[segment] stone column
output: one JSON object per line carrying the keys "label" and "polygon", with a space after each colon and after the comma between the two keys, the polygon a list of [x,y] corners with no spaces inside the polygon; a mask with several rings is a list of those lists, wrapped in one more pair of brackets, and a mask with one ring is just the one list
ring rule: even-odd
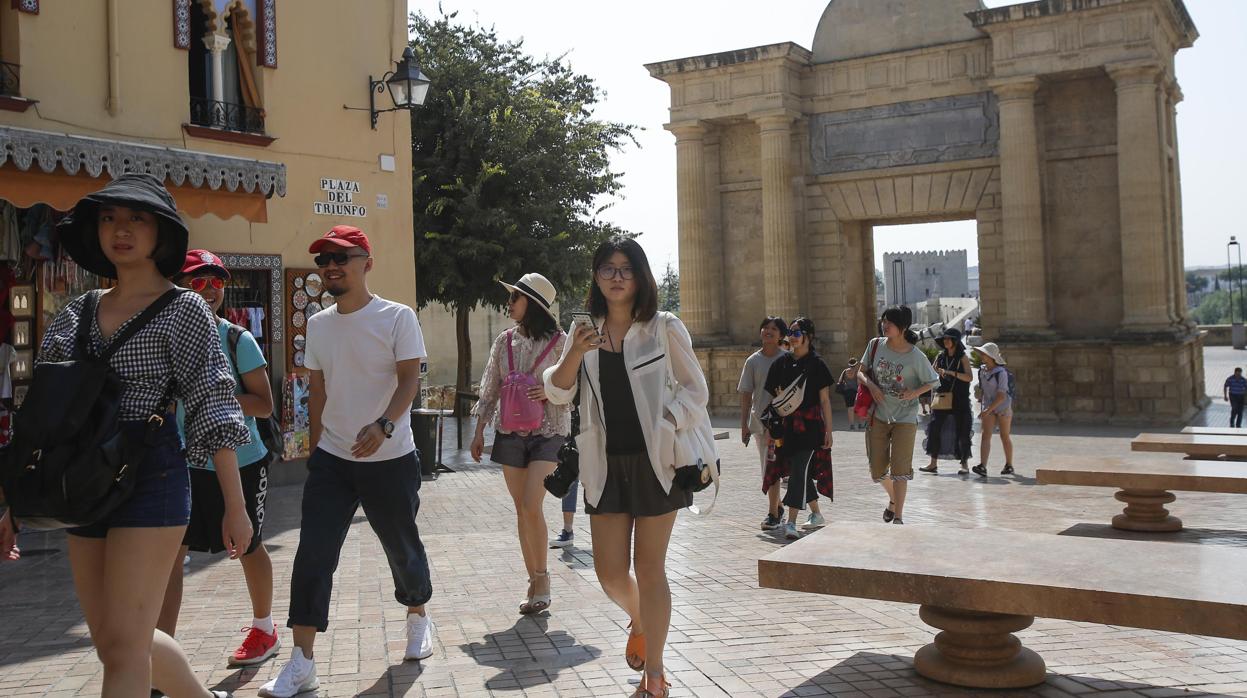
{"label": "stone column", "polygon": [[704,143],[706,128],[702,121],[669,124],[665,127],[676,136],[678,229],[679,247],[681,317],[694,339],[703,339],[720,331],[714,324],[714,306],[718,301],[714,292],[714,283],[723,266],[710,258],[712,246],[709,218]]}
{"label": "stone column", "polygon": [[791,143],[794,114],[785,112],[754,117],[760,129],[761,153],[764,284],[766,313],[780,316],[790,321],[798,315],[800,304],[800,267],[798,255],[797,234],[792,185],[792,160]]}
{"label": "stone column", "polygon": [[1170,260],[1166,243],[1165,202],[1165,179],[1162,166],[1163,136],[1160,120],[1158,79],[1162,71],[1161,66],[1150,63],[1108,65],[1108,72],[1116,84],[1117,102],[1117,151],[1124,305],[1123,329],[1137,331],[1163,330],[1171,326],[1169,311]]}
{"label": "stone column", "polygon": [[229,47],[231,40],[227,35],[214,32],[205,36],[203,40],[206,47],[212,57],[212,88],[213,100],[217,102],[224,102],[224,74],[223,55],[225,50]]}
{"label": "stone column", "polygon": [[1034,97],[1039,85],[1038,78],[1029,77],[991,83],[998,100],[1000,116],[1000,145],[999,152],[1001,176],[1003,243],[1002,257],[1005,285],[1005,327],[1026,332],[1045,332],[1049,330],[1046,265],[1040,181],[1040,170]]}

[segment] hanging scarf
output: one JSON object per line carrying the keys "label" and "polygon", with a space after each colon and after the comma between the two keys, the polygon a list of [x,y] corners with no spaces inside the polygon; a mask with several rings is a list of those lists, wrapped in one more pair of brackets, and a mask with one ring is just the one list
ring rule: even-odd
{"label": "hanging scarf", "polygon": [[[834,501],[834,474],[832,466],[831,452],[829,449],[815,448],[810,466],[810,474],[816,484],[817,491],[822,495]],[[772,444],[763,481],[762,492],[766,493],[774,485],[790,474],[790,451],[784,448],[780,439],[780,446]],[[785,418],[787,433],[802,433],[823,423],[821,405],[816,405],[800,409]]]}

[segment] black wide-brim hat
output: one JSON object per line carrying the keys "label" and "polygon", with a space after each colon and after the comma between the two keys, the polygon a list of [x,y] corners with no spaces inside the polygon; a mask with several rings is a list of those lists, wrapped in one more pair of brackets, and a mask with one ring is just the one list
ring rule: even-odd
{"label": "black wide-brim hat", "polygon": [[149,212],[157,216],[159,229],[157,248],[162,254],[155,261],[160,273],[168,279],[179,273],[186,257],[189,238],[188,228],[179,215],[174,198],[155,176],[145,173],[127,173],[78,201],[70,213],[57,226],[61,244],[72,259],[85,270],[103,277],[115,279],[118,271],[100,247],[98,235],[98,211],[101,204],[117,205]]}

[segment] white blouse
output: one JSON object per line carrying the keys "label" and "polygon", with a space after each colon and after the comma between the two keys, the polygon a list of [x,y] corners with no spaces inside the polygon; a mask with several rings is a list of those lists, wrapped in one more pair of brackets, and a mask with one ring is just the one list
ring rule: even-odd
{"label": "white blouse", "polygon": [[[623,352],[638,417],[645,440],[645,449],[658,480],[665,492],[669,494],[675,470],[675,435],[677,430],[694,427],[705,418],[709,395],[707,383],[692,347],[691,337],[681,320],[669,313],[660,313],[648,322],[634,322],[624,339]],[[597,506],[605,486],[607,471],[605,445],[604,416],[600,402],[601,391],[598,351],[592,350],[583,357],[583,371],[570,389],[561,389],[551,382],[557,365],[544,371],[545,392],[550,403],[569,404],[582,386],[590,389],[580,397],[581,430],[576,439],[579,455],[580,477],[588,504]],[[676,385],[674,392],[668,388],[667,363],[663,358],[669,358]],[[662,338],[656,332],[665,324],[670,357],[665,357]],[[570,352],[573,342],[567,341],[558,363]],[[675,422],[674,426],[664,415],[669,412]],[[594,318],[600,328],[603,318]]]}

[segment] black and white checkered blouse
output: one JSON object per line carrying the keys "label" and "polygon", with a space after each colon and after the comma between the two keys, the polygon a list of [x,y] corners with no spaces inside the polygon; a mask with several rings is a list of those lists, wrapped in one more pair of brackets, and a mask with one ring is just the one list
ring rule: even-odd
{"label": "black and white checkered blouse", "polygon": [[[122,420],[146,420],[150,415],[163,411],[162,401],[180,399],[186,410],[185,433],[188,462],[202,466],[219,448],[235,449],[251,441],[235,394],[235,385],[231,370],[222,349],[215,318],[204,300],[197,293],[185,292],[180,294],[145,327],[136,333],[112,358],[110,364],[124,383],[120,409]],[[38,362],[64,361],[73,358],[75,338],[86,296],[81,296],[68,304],[56,317],[44,335]],[[107,345],[100,332],[97,318],[91,318],[91,352],[98,355]],[[136,319],[131,317],[117,331]]]}

